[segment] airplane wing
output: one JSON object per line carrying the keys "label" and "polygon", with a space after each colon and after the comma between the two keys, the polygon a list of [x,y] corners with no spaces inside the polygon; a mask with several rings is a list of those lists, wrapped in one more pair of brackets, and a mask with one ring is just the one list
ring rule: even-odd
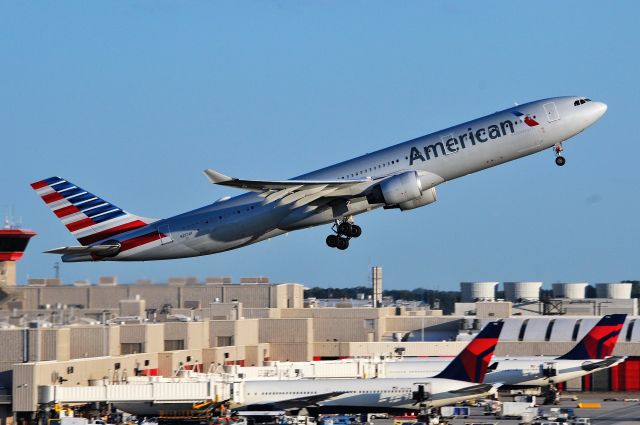
{"label": "airplane wing", "polygon": [[476,394],[479,395],[484,394],[490,392],[495,389],[496,389],[503,384],[477,384],[479,385],[474,385],[466,387],[456,390],[449,391],[450,393],[464,395],[472,395]]}
{"label": "airplane wing", "polygon": [[375,182],[370,178],[323,180],[247,180],[230,177],[211,169],[203,171],[212,183],[215,184],[243,189],[259,193],[268,203],[278,201],[282,204],[292,204],[296,207],[305,205],[318,199],[328,197],[334,198],[339,197],[345,197],[349,198],[359,196]]}
{"label": "airplane wing", "polygon": [[246,410],[291,410],[300,409],[312,406],[316,406],[321,402],[334,398],[345,393],[346,392],[330,392],[326,393],[318,394],[285,400],[242,406],[233,410],[241,409]]}
{"label": "airplane wing", "polygon": [[212,183],[227,186],[260,192],[271,190],[277,190],[290,189],[299,186],[313,186],[324,185],[328,186],[333,185],[346,187],[347,186],[359,183],[367,183],[373,181],[369,178],[351,179],[325,180],[285,180],[281,181],[273,180],[247,180],[230,177],[211,169],[208,169],[203,172],[209,178]]}
{"label": "airplane wing", "polygon": [[61,247],[49,250],[43,252],[45,253],[60,254],[91,254],[93,253],[101,255],[115,254],[120,248],[120,244],[108,244],[104,245],[80,246]]}
{"label": "airplane wing", "polygon": [[602,368],[608,368],[624,361],[627,357],[623,357],[613,356],[615,357],[610,357],[600,361],[596,361],[591,363],[586,363],[581,366],[582,369],[586,371],[593,371]]}

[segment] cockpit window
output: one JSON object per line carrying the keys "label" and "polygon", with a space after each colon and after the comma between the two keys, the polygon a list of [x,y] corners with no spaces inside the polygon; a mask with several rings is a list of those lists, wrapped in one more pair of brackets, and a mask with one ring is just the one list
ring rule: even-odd
{"label": "cockpit window", "polygon": [[583,99],[581,99],[574,101],[574,106],[578,106],[591,101],[591,99],[585,98]]}

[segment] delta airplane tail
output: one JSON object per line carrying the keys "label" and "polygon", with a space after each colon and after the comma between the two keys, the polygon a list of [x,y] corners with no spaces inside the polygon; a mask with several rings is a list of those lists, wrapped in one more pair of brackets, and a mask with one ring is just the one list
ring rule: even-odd
{"label": "delta airplane tail", "polygon": [[626,318],[626,314],[611,314],[603,317],[582,339],[574,348],[564,355],[557,359],[576,360],[602,359],[611,356]]}
{"label": "delta airplane tail", "polygon": [[60,177],[55,176],[31,184],[32,187],[78,241],[81,245],[86,246],[147,225],[154,220],[143,218],[127,212],[116,206]]}
{"label": "delta airplane tail", "polygon": [[497,344],[504,322],[489,322],[482,330],[465,348],[442,372],[435,376],[437,378],[442,378],[481,384],[483,380]]}

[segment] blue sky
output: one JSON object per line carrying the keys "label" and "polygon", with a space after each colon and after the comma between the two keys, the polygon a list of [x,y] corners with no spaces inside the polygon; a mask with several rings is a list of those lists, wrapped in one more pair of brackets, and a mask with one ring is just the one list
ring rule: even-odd
{"label": "blue sky", "polygon": [[5,2],[0,3],[0,176],[3,213],[12,205],[25,226],[38,231],[19,267],[19,278],[52,276],[55,258],[42,250],[76,243],[30,188],[28,183],[57,174],[125,209],[144,216],[165,217],[241,192],[210,185],[201,170],[209,167],[244,178],[287,178],[524,102],[558,95],[582,95],[608,103],[608,113],[594,126],[566,144],[567,166],[555,167],[552,152],[544,152],[441,185],[438,203],[411,212],[379,211],[357,217],[365,232],[345,253],[324,246],[328,226],[301,231],[235,251],[192,259],[142,263],[62,264],[61,273],[65,281],[117,274],[124,283],[143,277],[163,282],[170,276],[270,276],[272,280],[323,286],[349,286],[367,283],[370,265],[384,266],[385,287],[457,289],[461,280],[614,281],[639,277],[639,130],[635,113],[640,103],[638,81],[640,56],[635,51],[640,35],[636,20],[640,3],[629,1],[602,8],[600,2],[539,2],[529,5],[506,2],[318,2],[281,1],[231,2]]}

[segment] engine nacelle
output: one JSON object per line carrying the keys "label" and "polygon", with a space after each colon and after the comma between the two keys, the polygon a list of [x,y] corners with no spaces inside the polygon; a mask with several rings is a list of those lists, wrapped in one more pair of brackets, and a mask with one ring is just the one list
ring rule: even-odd
{"label": "engine nacelle", "polygon": [[413,171],[409,171],[386,179],[376,186],[371,193],[366,197],[370,204],[378,204],[382,203],[389,207],[393,207],[420,197],[422,194],[422,186],[419,178],[417,172]]}
{"label": "engine nacelle", "polygon": [[423,192],[420,197],[409,201],[398,204],[398,208],[402,211],[410,210],[424,206],[433,203],[437,200],[436,189],[433,187]]}

